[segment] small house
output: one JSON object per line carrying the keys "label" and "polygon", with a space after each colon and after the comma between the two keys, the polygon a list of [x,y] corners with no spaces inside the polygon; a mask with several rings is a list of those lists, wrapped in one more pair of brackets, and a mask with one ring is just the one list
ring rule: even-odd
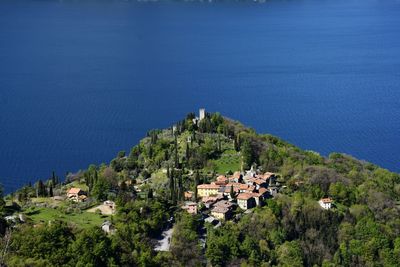
{"label": "small house", "polygon": [[332,199],[330,198],[323,198],[319,200],[319,204],[322,208],[327,210],[330,209],[331,209],[332,201]]}
{"label": "small house", "polygon": [[256,205],[255,199],[254,199],[252,194],[246,193],[240,193],[237,197],[237,203],[240,208],[246,210],[255,207]]}
{"label": "small house", "polygon": [[195,194],[191,191],[185,191],[184,194],[184,199],[187,200],[192,200],[192,199],[194,195]]}
{"label": "small house", "polygon": [[234,204],[228,201],[224,200],[220,200],[214,204],[214,208],[211,211],[211,215],[221,220],[225,220],[230,218],[232,214],[232,209],[233,211]]}
{"label": "small house", "polygon": [[109,207],[110,209],[114,211],[116,207],[116,206],[115,202],[110,200],[107,200],[103,202],[103,205]]}
{"label": "small house", "polygon": [[71,200],[76,202],[80,202],[85,201],[87,196],[86,197],[86,192],[79,188],[73,188],[75,187],[71,188],[67,191],[67,198]]}
{"label": "small house", "polygon": [[225,220],[229,218],[231,214],[231,210],[229,208],[223,207],[214,207],[211,211],[211,215],[216,218],[220,220]]}
{"label": "small house", "polygon": [[105,221],[101,226],[102,229],[105,233],[109,234],[113,234],[115,232],[115,228],[110,221]]}
{"label": "small house", "polygon": [[190,214],[197,214],[198,210],[197,205],[197,203],[193,202],[186,202],[184,206],[181,208],[185,210]]}

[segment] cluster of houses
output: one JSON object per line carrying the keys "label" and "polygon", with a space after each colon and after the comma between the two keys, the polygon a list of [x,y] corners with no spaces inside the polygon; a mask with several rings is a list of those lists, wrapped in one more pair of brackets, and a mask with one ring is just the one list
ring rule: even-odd
{"label": "cluster of houses", "polygon": [[[275,195],[278,191],[278,185],[276,181],[276,176],[274,173],[268,172],[261,174],[257,173],[253,168],[244,174],[238,171],[229,177],[222,175],[218,176],[215,181],[208,184],[202,184],[197,186],[197,194],[200,199],[200,205],[210,211],[210,215],[220,220],[226,220],[231,218],[234,210],[237,206],[243,210],[247,210],[259,206],[263,205],[264,201],[268,198]],[[198,213],[198,203],[190,201],[185,203],[186,204],[182,207],[192,214]],[[185,199],[192,199],[194,193],[190,192],[185,192]]]}

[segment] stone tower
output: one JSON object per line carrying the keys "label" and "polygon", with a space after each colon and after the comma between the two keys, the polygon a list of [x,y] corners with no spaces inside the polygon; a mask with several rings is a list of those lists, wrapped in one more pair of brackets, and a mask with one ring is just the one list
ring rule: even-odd
{"label": "stone tower", "polygon": [[199,119],[200,121],[204,119],[205,117],[205,110],[206,109],[203,108],[199,109]]}

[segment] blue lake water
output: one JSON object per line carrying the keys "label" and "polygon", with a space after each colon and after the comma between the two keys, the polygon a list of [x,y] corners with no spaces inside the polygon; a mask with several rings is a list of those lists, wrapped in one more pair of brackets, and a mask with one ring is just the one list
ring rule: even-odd
{"label": "blue lake water", "polygon": [[29,181],[49,177],[53,169],[61,176],[67,172],[85,168],[91,163],[109,162],[119,150],[127,150],[141,139],[149,129],[166,127],[189,112],[204,106],[208,111],[218,111],[229,117],[237,119],[261,132],[267,132],[281,137],[303,148],[317,151],[324,155],[334,151],[347,153],[372,162],[394,171],[400,170],[400,0],[314,0],[282,1],[274,0],[263,3],[246,2],[190,3],[180,2],[146,3],[111,1],[0,1],[0,182],[10,191]]}

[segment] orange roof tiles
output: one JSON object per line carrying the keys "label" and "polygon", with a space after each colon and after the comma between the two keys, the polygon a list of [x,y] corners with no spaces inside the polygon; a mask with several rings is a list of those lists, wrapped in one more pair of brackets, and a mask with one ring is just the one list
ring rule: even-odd
{"label": "orange roof tiles", "polygon": [[202,185],[198,185],[197,188],[200,189],[219,189],[220,187],[220,185],[212,184],[200,184]]}
{"label": "orange roof tiles", "polygon": [[255,183],[258,185],[265,183],[265,180],[261,179],[255,179],[254,182]]}
{"label": "orange roof tiles", "polygon": [[240,184],[239,189],[241,190],[245,190],[249,188],[249,185],[245,184]]}
{"label": "orange roof tiles", "polygon": [[82,190],[79,188],[70,188],[68,192],[68,194],[77,194]]}
{"label": "orange roof tiles", "polygon": [[258,190],[260,194],[264,194],[264,193],[268,192],[268,189],[264,188],[261,188]]}
{"label": "orange roof tiles", "polygon": [[237,199],[243,200],[247,200],[253,197],[251,193],[240,193],[237,197]]}
{"label": "orange roof tiles", "polygon": [[275,173],[269,172],[265,172],[267,173],[264,173],[263,177],[264,175],[264,179],[268,179],[273,176],[275,176]]}

